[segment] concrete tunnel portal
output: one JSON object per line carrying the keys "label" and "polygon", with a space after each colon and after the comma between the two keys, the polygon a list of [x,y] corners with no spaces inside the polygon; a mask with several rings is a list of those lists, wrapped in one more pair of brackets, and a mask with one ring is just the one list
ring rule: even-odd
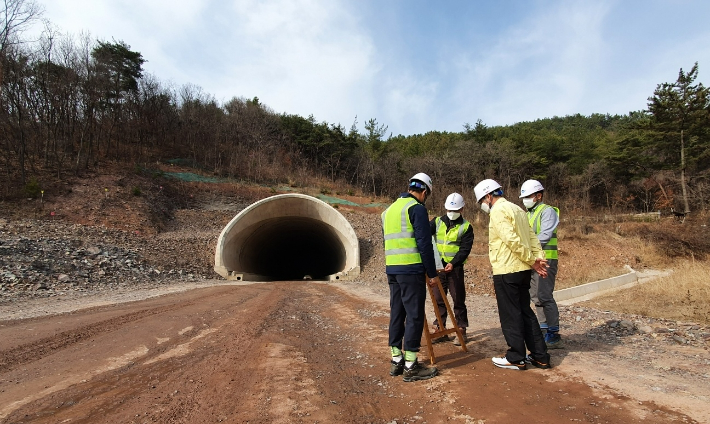
{"label": "concrete tunnel portal", "polygon": [[337,210],[317,198],[300,194],[281,194],[264,199],[250,205],[234,217],[221,232],[216,246],[214,271],[229,280],[252,281],[283,281],[308,279],[319,280],[337,280],[350,278],[360,273],[359,247],[357,237],[351,225]]}

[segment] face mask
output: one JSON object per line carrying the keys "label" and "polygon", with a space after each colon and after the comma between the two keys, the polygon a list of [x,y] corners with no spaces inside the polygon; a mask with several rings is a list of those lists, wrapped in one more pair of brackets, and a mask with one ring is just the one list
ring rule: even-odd
{"label": "face mask", "polygon": [[524,206],[528,209],[532,209],[535,206],[536,202],[534,199],[535,198],[524,198],[523,201]]}
{"label": "face mask", "polygon": [[480,208],[481,206],[481,210],[485,213],[490,213],[490,206],[486,203],[481,203]]}
{"label": "face mask", "polygon": [[448,218],[452,221],[454,221],[460,217],[460,213],[458,212],[448,211],[447,214]]}

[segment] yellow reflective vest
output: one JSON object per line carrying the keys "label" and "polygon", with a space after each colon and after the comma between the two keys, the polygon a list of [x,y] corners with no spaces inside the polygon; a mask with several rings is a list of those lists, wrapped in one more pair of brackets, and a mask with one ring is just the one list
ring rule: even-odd
{"label": "yellow reflective vest", "polygon": [[[529,211],[527,212],[529,223],[536,235],[540,233],[541,229],[541,216],[543,211],[548,208],[552,208],[559,218],[559,208],[544,204],[540,204],[533,212]],[[546,259],[558,259],[558,249],[557,228],[555,228],[549,241],[541,248],[544,250]]]}
{"label": "yellow reflective vest", "polygon": [[[442,259],[448,263],[450,263],[459,251],[462,237],[470,226],[470,223],[464,219],[463,223],[454,225],[447,230],[446,225],[440,216],[435,219],[435,226],[436,230],[435,237],[437,249]],[[463,263],[467,263],[465,259]]]}
{"label": "yellow reflective vest", "polygon": [[421,256],[417,247],[413,226],[409,218],[409,209],[419,203],[416,199],[409,197],[402,197],[397,200],[381,214],[384,237],[386,265],[408,265],[422,263]]}

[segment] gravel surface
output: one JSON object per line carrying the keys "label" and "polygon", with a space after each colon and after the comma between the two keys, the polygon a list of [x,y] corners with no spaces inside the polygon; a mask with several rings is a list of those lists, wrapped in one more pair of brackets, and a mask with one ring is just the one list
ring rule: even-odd
{"label": "gravel surface", "polygon": [[11,222],[0,219],[0,300],[7,301],[23,298],[60,296],[73,292],[96,292],[134,286],[146,287],[181,281],[193,281],[199,278],[206,278],[209,271],[201,251],[195,252],[195,247],[206,246],[216,237],[211,234],[196,234],[190,238],[190,243],[181,243],[179,238],[156,236],[148,238],[123,231],[56,222],[26,220]]}

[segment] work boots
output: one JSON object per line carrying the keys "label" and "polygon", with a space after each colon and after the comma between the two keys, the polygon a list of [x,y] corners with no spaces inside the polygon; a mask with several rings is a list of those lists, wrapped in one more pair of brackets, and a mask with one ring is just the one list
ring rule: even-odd
{"label": "work boots", "polygon": [[[439,337],[432,339],[432,344],[434,344],[451,341],[451,339],[448,335],[444,335]],[[438,325],[434,324],[431,331],[432,334],[436,333],[441,330],[440,329]]]}
{"label": "work boots", "polygon": [[415,360],[411,367],[404,366],[403,375],[404,373],[403,380],[405,382],[410,382],[414,381],[430,379],[438,374],[438,369],[435,367],[427,367],[419,363],[418,360]]}
{"label": "work boots", "polygon": [[405,362],[402,358],[399,362],[397,362],[393,360],[391,362],[390,374],[391,376],[395,376],[402,375],[404,371],[405,366]]}
{"label": "work boots", "polygon": [[[465,328],[460,328],[460,330],[462,334],[464,342],[465,343],[469,342],[468,341],[468,338],[466,332],[466,328],[464,327]],[[457,346],[461,346],[461,343],[457,335],[454,332],[453,337],[454,337],[453,344],[453,345]]]}
{"label": "work boots", "polygon": [[560,349],[564,348],[564,343],[561,337],[558,332],[548,331],[544,337],[545,342],[548,349]]}

